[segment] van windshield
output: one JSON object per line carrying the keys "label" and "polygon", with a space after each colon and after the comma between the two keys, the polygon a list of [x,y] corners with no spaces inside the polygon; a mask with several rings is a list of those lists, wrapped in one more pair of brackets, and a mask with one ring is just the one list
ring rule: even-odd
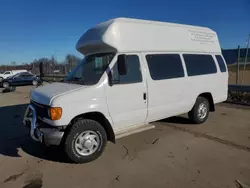
{"label": "van windshield", "polygon": [[67,77],[64,80],[65,82],[81,84],[88,85],[93,85],[97,84],[107,67],[112,60],[115,55],[114,53],[103,53],[101,54],[96,54],[87,56],[77,65],[73,71],[69,73]]}

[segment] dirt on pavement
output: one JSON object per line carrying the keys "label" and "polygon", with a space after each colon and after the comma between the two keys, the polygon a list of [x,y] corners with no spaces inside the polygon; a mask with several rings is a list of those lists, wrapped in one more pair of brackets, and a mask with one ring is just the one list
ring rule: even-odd
{"label": "dirt on pavement", "polygon": [[217,105],[216,112],[212,113],[206,123],[201,125],[192,125],[185,115],[171,118],[152,123],[157,127],[154,129],[136,134],[117,140],[117,144],[108,144],[102,156],[95,161],[85,164],[73,164],[69,163],[59,148],[53,147],[48,148],[30,139],[28,131],[22,124],[22,117],[29,101],[29,95],[30,87],[19,87],[16,92],[8,93],[0,93],[0,187],[23,188],[33,187],[34,188],[47,188],[68,187],[72,188],[101,187],[141,187],[145,188],[160,187],[182,187],[189,188],[215,187],[220,188],[225,187],[236,188],[236,180],[250,185],[250,107],[245,107],[225,104]]}

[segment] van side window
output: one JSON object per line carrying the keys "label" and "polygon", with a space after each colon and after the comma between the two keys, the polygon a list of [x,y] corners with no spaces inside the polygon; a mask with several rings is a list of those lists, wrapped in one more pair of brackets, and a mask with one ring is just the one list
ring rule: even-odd
{"label": "van side window", "polygon": [[185,54],[183,55],[185,62],[188,76],[192,76],[210,74],[218,72],[213,58],[211,55],[191,54]]}
{"label": "van side window", "polygon": [[146,55],[146,58],[150,74],[152,79],[155,80],[159,80],[175,78],[184,77],[184,72],[180,56],[179,54],[153,54],[149,55]]}
{"label": "van side window", "polygon": [[8,71],[3,74],[5,75],[9,75],[11,73]]}
{"label": "van side window", "polygon": [[118,70],[117,62],[114,66],[113,69],[113,84],[128,84],[142,82],[142,76],[141,72],[140,63],[139,59],[137,55],[127,55],[127,68],[128,66],[127,74],[125,75],[119,75]]}
{"label": "van side window", "polygon": [[226,68],[225,63],[223,59],[220,55],[217,55],[215,56],[219,65],[221,73],[222,72],[226,72]]}

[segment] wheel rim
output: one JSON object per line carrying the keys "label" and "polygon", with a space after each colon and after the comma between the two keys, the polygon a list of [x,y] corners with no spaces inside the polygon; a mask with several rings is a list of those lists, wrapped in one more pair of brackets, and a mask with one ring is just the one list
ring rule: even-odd
{"label": "wheel rim", "polygon": [[198,111],[198,115],[199,119],[204,119],[206,117],[208,109],[207,110],[207,105],[205,103],[201,103],[199,106]]}
{"label": "wheel rim", "polygon": [[96,132],[88,130],[83,132],[79,135],[78,136],[75,141],[75,148],[76,150],[80,155],[87,156],[92,154],[99,148],[100,144],[100,138],[98,134]]}
{"label": "wheel rim", "polygon": [[4,88],[8,88],[9,86],[10,85],[6,82],[4,82],[3,85]]}

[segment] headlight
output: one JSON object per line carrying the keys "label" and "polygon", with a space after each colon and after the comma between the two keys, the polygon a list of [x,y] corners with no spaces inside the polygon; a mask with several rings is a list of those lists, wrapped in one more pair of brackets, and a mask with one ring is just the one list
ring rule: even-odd
{"label": "headlight", "polygon": [[61,118],[62,114],[62,108],[58,107],[53,107],[49,108],[49,115],[52,121],[53,120],[59,120]]}

